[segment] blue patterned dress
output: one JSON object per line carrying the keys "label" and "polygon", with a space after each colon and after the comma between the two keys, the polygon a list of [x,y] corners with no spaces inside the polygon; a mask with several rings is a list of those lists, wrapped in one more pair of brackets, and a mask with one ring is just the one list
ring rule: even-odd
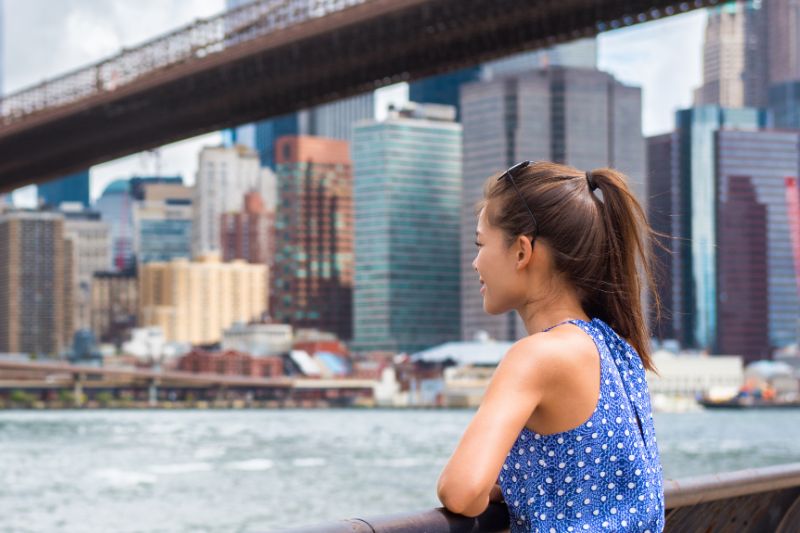
{"label": "blue patterned dress", "polygon": [[595,318],[590,322],[576,319],[567,321],[580,327],[592,337],[600,354],[600,390],[598,402],[590,418],[574,430],[543,436],[524,427],[503,464],[498,478],[510,515],[511,532],[554,532],[611,531],[660,532],[664,529],[663,479],[644,368],[636,351],[601,319]]}

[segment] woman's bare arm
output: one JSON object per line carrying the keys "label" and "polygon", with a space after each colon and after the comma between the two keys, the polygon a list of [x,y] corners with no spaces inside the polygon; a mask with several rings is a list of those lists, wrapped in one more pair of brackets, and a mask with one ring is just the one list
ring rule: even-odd
{"label": "woman's bare arm", "polygon": [[543,335],[534,335],[516,342],[504,357],[493,375],[481,404],[440,476],[437,489],[438,496],[443,505],[451,511],[468,516],[478,516],[488,507],[491,493],[502,465],[520,432],[540,403],[548,388],[563,370],[558,353],[563,346]]}

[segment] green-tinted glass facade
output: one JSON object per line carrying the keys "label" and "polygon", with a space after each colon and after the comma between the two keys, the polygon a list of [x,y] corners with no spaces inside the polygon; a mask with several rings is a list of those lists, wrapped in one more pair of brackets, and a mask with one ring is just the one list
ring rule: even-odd
{"label": "green-tinted glass facade", "polygon": [[364,123],[356,127],[353,142],[355,218],[354,348],[361,351],[382,350],[412,353],[444,342],[458,339],[460,330],[459,225],[461,186],[461,127],[458,123],[414,118],[391,118],[385,121]]}

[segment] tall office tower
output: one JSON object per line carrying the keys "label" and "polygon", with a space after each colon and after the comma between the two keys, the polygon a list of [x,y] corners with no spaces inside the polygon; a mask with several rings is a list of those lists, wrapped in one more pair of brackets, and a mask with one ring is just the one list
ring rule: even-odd
{"label": "tall office tower", "polygon": [[740,129],[753,131],[768,126],[768,112],[751,108],[728,109],[717,106],[703,106],[677,111],[676,116],[679,177],[677,187],[681,194],[676,204],[680,231],[679,250],[674,275],[681,292],[679,307],[675,309],[675,317],[681,321],[675,325],[683,345],[716,351],[717,327],[717,218],[715,213],[716,183],[714,136],[719,129]]}
{"label": "tall office tower", "polygon": [[480,80],[488,81],[495,78],[553,66],[597,68],[597,49],[596,40],[592,38],[579,40],[538,50],[520,53],[450,73],[433,76],[409,83],[409,99],[414,102],[443,104],[457,107],[457,120],[461,119],[459,93],[461,85]]}
{"label": "tall office tower", "polygon": [[767,102],[769,60],[767,30],[767,17],[764,7],[764,3],[758,0],[749,0],[737,2],[729,2],[716,7],[709,8],[703,53],[703,85],[695,90],[695,106],[715,104],[725,107],[765,106]]}
{"label": "tall office tower", "polygon": [[800,0],[762,0],[762,4],[766,10],[768,22],[769,64],[769,83],[774,84],[796,81],[800,81]]}
{"label": "tall office tower", "polygon": [[[0,100],[6,92],[4,85],[4,79],[3,72],[4,74],[3,64],[4,52],[3,41],[4,40],[0,39]],[[0,34],[5,34],[4,17],[4,5],[2,1],[0,1]]]}
{"label": "tall office tower", "polygon": [[644,181],[646,148],[641,132],[641,89],[620,84],[609,74],[592,69],[552,67],[523,74],[467,84],[460,89],[463,130],[463,165],[464,173],[461,226],[462,338],[471,340],[480,330],[499,340],[514,340],[526,334],[524,326],[513,311],[501,316],[489,316],[482,309],[482,298],[478,291],[478,276],[471,265],[475,255],[474,236],[476,219],[473,207],[481,197],[484,180],[521,160],[547,159],[568,164],[584,170],[608,166],[618,168],[630,177],[632,189],[646,209],[647,197]]}
{"label": "tall office tower", "polygon": [[768,18],[769,38],[769,107],[773,114],[775,127],[789,129],[800,129],[800,0],[770,0],[764,3]]}
{"label": "tall office tower", "polygon": [[800,133],[793,131],[762,131],[718,130],[715,137],[717,181],[716,186],[717,248],[717,350],[721,353],[743,355],[746,361],[769,358],[773,350],[796,342],[800,315],[800,223],[797,210],[800,203],[797,180],[800,169]]}
{"label": "tall office tower", "polygon": [[116,271],[96,272],[93,277],[91,289],[91,318],[92,330],[96,338],[105,343],[111,343],[118,347],[129,338],[130,331],[137,326],[137,316],[139,307],[138,296],[138,283],[135,268],[125,271]]}
{"label": "tall office tower", "polygon": [[132,214],[134,201],[131,195],[129,180],[119,179],[110,183],[97,201],[95,207],[101,214],[101,219],[107,223],[110,228],[112,268],[121,272],[132,268],[135,262],[133,242],[133,225]]}
{"label": "tall office tower", "polygon": [[37,192],[39,203],[56,209],[61,203],[68,202],[80,202],[84,207],[88,208],[90,204],[89,192],[90,188],[90,180],[89,171],[88,169],[37,185]]}
{"label": "tall office tower", "polygon": [[387,120],[363,122],[357,126],[353,148],[355,221],[354,346],[363,351],[375,350],[413,353],[460,337],[460,269],[459,236],[461,189],[461,125],[455,122],[455,107],[412,103],[406,108],[390,113]]}
{"label": "tall office tower", "polygon": [[315,328],[335,333],[340,339],[352,339],[353,233],[352,173],[348,142],[315,137],[292,136],[279,138],[276,143],[276,171],[278,178],[278,199],[275,224],[276,252],[272,282],[272,297],[270,309],[275,320],[304,328]]}
{"label": "tall office tower", "polygon": [[268,196],[274,188],[274,180],[270,170],[262,169],[256,152],[242,145],[231,147],[205,147],[200,154],[193,202],[194,210],[192,252],[195,257],[211,252],[220,252],[220,217],[223,213],[237,210],[246,192],[256,190]]}
{"label": "tall office tower", "polygon": [[73,306],[72,295],[74,271],[72,240],[64,235],[64,218],[60,213],[44,212],[12,211],[0,215],[0,352],[24,353],[42,356],[58,356],[69,343],[73,330]]}
{"label": "tall office tower", "polygon": [[275,255],[275,214],[273,209],[268,211],[260,194],[254,190],[245,194],[242,207],[240,211],[225,213],[221,215],[221,240],[222,256],[224,261],[232,261],[238,259],[253,263],[272,265]]}
{"label": "tall office tower", "polygon": [[769,109],[772,114],[776,128],[787,129],[800,129],[800,78],[792,81],[784,81],[771,85],[769,89]]}
{"label": "tall office tower", "polygon": [[266,266],[250,264],[240,261],[221,263],[217,254],[209,254],[191,262],[185,259],[176,259],[170,262],[154,262],[141,265],[139,272],[139,297],[140,301],[139,322],[142,326],[156,326],[161,327],[167,340],[197,344],[215,343],[221,339],[223,330],[236,322],[248,322],[260,318],[263,312],[267,310]]}
{"label": "tall office tower", "polygon": [[152,188],[152,186],[170,186],[168,187],[162,187],[157,190],[162,191],[158,194],[168,194],[172,191],[181,191],[183,186],[183,180],[181,176],[135,176],[130,178],[129,182],[130,194],[134,201],[144,201],[147,188]]}
{"label": "tall office tower", "polygon": [[140,192],[132,180],[131,184],[135,199],[139,198],[134,204],[132,215],[133,233],[133,245],[137,262],[142,263],[157,261],[169,261],[175,258],[191,258],[193,208],[192,201],[194,194],[193,188],[178,184],[153,182],[142,185]]}
{"label": "tall office tower", "polygon": [[654,271],[656,287],[662,310],[660,321],[656,315],[654,308],[650,310],[649,322],[652,335],[660,340],[676,338],[675,321],[676,298],[674,276],[674,254],[678,251],[677,242],[673,237],[679,234],[677,211],[678,211],[677,164],[677,137],[673,132],[647,138],[647,161],[648,219],[652,229],[666,237],[657,237],[663,248],[655,245],[653,252],[655,266]]}
{"label": "tall office tower", "polygon": [[61,203],[60,210],[64,218],[64,234],[73,240],[73,259],[75,267],[73,298],[73,326],[75,330],[91,328],[91,295],[93,276],[95,272],[108,271],[111,267],[111,238],[108,224],[102,220],[100,212],[84,209],[81,203]]}

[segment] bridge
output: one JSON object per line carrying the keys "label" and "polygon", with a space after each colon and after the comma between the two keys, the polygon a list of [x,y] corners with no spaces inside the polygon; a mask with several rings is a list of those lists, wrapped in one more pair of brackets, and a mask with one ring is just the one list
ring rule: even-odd
{"label": "bridge", "polygon": [[0,99],[0,192],[47,180],[103,162],[193,136],[326,103],[401,81],[411,81],[519,52],[547,46],[716,4],[721,0],[259,0],[208,19],[204,19],[102,61]]}
{"label": "bridge", "polygon": [[156,406],[160,399],[175,398],[184,402],[189,395],[207,400],[248,398],[254,400],[268,402],[276,407],[306,403],[310,406],[324,404],[349,405],[358,399],[372,400],[375,381],[363,379],[338,378],[334,379],[317,379],[282,376],[268,378],[134,368],[101,367],[85,365],[74,365],[59,361],[45,362],[16,360],[8,358],[0,358],[0,401],[12,391],[24,391],[35,394],[40,398],[55,396],[47,392],[71,391],[75,406],[81,406],[84,397],[91,399],[101,392],[107,392],[117,396],[120,391],[128,391],[137,396],[146,397],[149,405]]}

